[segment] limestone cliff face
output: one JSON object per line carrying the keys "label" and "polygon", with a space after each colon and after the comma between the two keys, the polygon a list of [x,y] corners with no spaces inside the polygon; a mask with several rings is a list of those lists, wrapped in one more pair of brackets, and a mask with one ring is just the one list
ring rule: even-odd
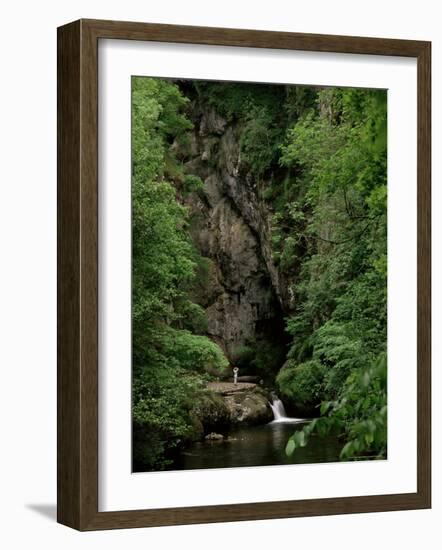
{"label": "limestone cliff face", "polygon": [[270,234],[271,213],[262,200],[258,200],[258,191],[256,183],[247,173],[241,161],[239,141],[241,129],[233,124],[229,124],[215,112],[194,103],[192,116],[195,125],[189,150],[183,157],[187,173],[199,176],[204,182],[203,190],[181,198],[189,207],[191,214],[191,234],[201,254],[209,260],[208,280],[205,288],[198,298],[201,304],[206,308],[208,323],[208,334],[223,347],[229,357],[234,356],[234,350],[251,339],[271,333],[282,318],[282,310],[291,307],[286,285],[280,278],[271,257]]}

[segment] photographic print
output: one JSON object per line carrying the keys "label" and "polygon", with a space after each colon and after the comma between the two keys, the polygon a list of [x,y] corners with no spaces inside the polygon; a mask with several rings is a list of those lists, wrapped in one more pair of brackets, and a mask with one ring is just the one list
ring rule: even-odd
{"label": "photographic print", "polygon": [[387,454],[387,90],[132,77],[132,84],[132,452],[134,472],[261,466],[385,459]]}

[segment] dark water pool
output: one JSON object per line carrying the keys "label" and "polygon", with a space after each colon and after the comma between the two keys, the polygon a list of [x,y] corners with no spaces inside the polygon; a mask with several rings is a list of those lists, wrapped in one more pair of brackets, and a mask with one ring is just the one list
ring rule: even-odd
{"label": "dark water pool", "polygon": [[294,464],[334,462],[339,460],[339,453],[342,445],[335,436],[320,437],[313,436],[306,447],[297,449],[290,458],[285,455],[285,447],[288,439],[293,432],[303,424],[299,424],[280,422],[253,427],[241,428],[231,433],[228,439],[221,441],[207,441],[195,443],[180,454],[175,463],[169,466],[168,470],[219,468],[249,466]]}

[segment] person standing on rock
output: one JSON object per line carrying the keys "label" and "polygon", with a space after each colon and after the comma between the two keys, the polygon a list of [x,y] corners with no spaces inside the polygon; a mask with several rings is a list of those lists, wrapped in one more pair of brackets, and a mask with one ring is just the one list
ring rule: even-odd
{"label": "person standing on rock", "polygon": [[233,372],[234,384],[237,385],[238,379],[238,371],[239,371],[238,367],[233,367]]}

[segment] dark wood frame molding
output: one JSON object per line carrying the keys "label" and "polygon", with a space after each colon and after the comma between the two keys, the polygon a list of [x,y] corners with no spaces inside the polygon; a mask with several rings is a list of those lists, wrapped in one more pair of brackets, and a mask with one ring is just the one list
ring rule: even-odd
{"label": "dark wood frame molding", "polygon": [[[58,522],[80,530],[91,530],[292,517],[431,508],[431,348],[430,214],[431,188],[431,42],[215,28],[91,20],[80,20],[58,28],[58,462]],[[98,99],[98,40],[102,38],[312,51],[413,57],[418,59],[418,168],[417,172],[418,254],[418,379],[417,396],[418,418],[417,493],[302,500],[130,511],[98,512],[98,505],[98,228],[98,128],[97,121]]]}

